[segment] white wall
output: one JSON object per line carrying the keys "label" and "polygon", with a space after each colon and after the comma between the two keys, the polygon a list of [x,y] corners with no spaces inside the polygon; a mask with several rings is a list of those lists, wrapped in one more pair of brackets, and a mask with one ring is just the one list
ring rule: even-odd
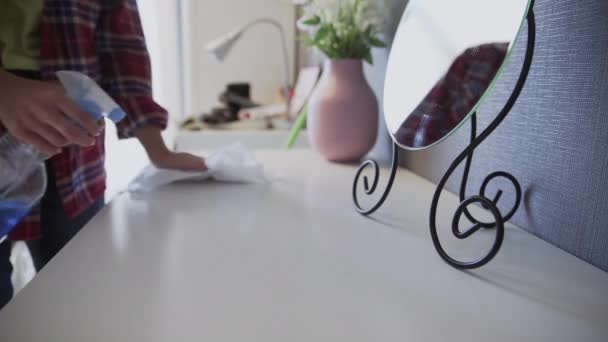
{"label": "white wall", "polygon": [[283,62],[279,37],[275,28],[268,26],[260,26],[253,28],[242,37],[224,63],[217,62],[214,57],[205,52],[204,45],[209,41],[229,31],[235,27],[256,19],[268,17],[279,20],[286,30],[291,68],[293,68],[295,38],[294,34],[295,10],[289,2],[278,0],[186,0],[182,1],[184,22],[186,74],[186,113],[197,114],[208,111],[211,107],[218,104],[217,97],[228,82],[244,81],[252,83],[252,95],[255,100],[265,103],[272,102],[284,81]]}
{"label": "white wall", "polygon": [[181,80],[182,65],[179,36],[180,25],[179,20],[179,0],[138,0],[139,7],[147,43],[148,50],[150,54],[152,63],[153,87],[155,100],[169,110],[173,122],[176,122],[183,117],[182,89]]}
{"label": "white wall", "polygon": [[[146,39],[152,62],[153,86],[155,100],[168,109],[170,114],[169,127],[163,134],[165,140],[169,146],[173,146],[177,132],[177,123],[183,116],[183,102],[181,96],[180,68],[181,62],[179,47],[178,0],[139,0],[138,2]],[[114,127],[108,123],[106,135],[106,168],[108,176],[106,197],[109,201],[115,194],[124,189],[140,170],[148,164],[148,160],[144,150],[136,139],[118,141]]]}

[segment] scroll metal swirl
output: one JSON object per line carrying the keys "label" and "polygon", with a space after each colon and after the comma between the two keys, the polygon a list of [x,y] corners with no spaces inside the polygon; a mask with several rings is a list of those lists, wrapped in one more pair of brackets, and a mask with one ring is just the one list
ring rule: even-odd
{"label": "scroll metal swirl", "polygon": [[[528,29],[528,38],[526,54],[523,68],[513,93],[504,107],[498,115],[480,135],[476,136],[476,113],[471,117],[471,143],[453,162],[440,181],[432,201],[430,215],[430,231],[435,248],[444,261],[456,268],[463,269],[471,269],[480,267],[486,264],[494,258],[500,249],[504,238],[504,223],[512,218],[521,203],[522,192],[519,182],[511,174],[501,171],[493,173],[486,177],[480,190],[480,194],[466,198],[466,185],[474,151],[502,122],[511,110],[521,93],[527,79],[533,58],[536,34],[535,19],[532,8],[527,15]],[[479,260],[471,262],[465,262],[454,259],[445,251],[438,237],[436,222],[437,208],[440,196],[448,180],[453,174],[455,170],[466,159],[460,193],[461,203],[457,208],[452,221],[452,234],[459,239],[465,239],[471,236],[482,228],[496,228],[494,243],[489,252]],[[497,205],[504,191],[499,190],[493,199],[486,198],[486,189],[489,183],[498,178],[504,178],[511,182],[515,190],[515,204],[504,216],[498,209]],[[479,204],[490,211],[493,217],[493,222],[485,222],[477,219],[469,212],[468,207],[473,204]],[[461,230],[460,223],[463,214],[473,224],[465,230]]]}
{"label": "scroll metal swirl", "polygon": [[[363,188],[365,196],[373,196],[377,190],[380,176],[380,168],[377,162],[373,160],[368,160],[363,163],[358,170],[355,177],[352,190],[352,195],[357,211],[364,216],[369,216],[378,210],[383,204],[387,198],[393,185],[399,162],[399,155],[398,157],[399,147],[393,142],[393,156],[390,174],[387,184],[382,194],[374,205],[367,209],[363,208],[360,203],[358,194],[358,190],[361,186],[359,181],[363,180]],[[368,175],[364,175],[364,172],[368,169],[373,172],[373,177],[370,186],[370,180]]]}

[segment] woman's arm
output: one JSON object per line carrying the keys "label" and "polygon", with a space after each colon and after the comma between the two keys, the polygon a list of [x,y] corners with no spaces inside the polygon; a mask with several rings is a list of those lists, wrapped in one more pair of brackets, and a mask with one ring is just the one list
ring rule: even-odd
{"label": "woman's arm", "polygon": [[101,85],[127,113],[127,117],[118,125],[119,138],[137,137],[145,149],[152,163],[160,168],[177,169],[187,171],[205,171],[206,167],[203,159],[184,153],[175,153],[169,150],[162,138],[161,131],[166,128],[168,112],[152,99],[151,70],[150,60],[140,19],[136,0],[117,0],[115,1],[99,1],[102,7],[97,34],[97,47],[102,76]]}
{"label": "woman's arm", "polygon": [[156,167],[166,169],[173,169],[185,171],[205,171],[207,168],[203,159],[186,153],[176,153],[169,150],[166,146],[163,140],[160,129],[153,126],[139,128],[135,134],[145,149],[150,159]]}

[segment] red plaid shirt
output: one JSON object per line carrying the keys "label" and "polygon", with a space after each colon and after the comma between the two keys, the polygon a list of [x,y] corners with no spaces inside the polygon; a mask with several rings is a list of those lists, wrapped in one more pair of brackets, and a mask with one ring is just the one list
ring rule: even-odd
{"label": "red plaid shirt", "polygon": [[[82,72],[98,82],[127,113],[127,117],[118,125],[119,137],[124,138],[132,137],[135,130],[143,126],[154,125],[164,129],[167,121],[167,111],[152,100],[151,81],[151,66],[137,7],[136,0],[45,0],[40,27],[40,62],[42,79],[53,80],[55,72],[61,70],[72,70]],[[95,145],[91,147],[68,146],[50,160],[66,215],[73,219],[102,196],[105,190],[104,149],[104,139],[103,134],[98,137]],[[12,240],[33,239],[40,237],[40,209],[35,207],[32,212],[11,234]]]}

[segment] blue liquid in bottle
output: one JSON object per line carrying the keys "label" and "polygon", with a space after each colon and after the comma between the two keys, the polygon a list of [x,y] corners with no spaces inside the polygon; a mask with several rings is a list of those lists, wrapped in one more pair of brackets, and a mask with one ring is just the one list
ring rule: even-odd
{"label": "blue liquid in bottle", "polygon": [[21,202],[4,202],[0,201],[0,239],[10,233],[15,226],[20,222],[31,209],[27,203]]}

